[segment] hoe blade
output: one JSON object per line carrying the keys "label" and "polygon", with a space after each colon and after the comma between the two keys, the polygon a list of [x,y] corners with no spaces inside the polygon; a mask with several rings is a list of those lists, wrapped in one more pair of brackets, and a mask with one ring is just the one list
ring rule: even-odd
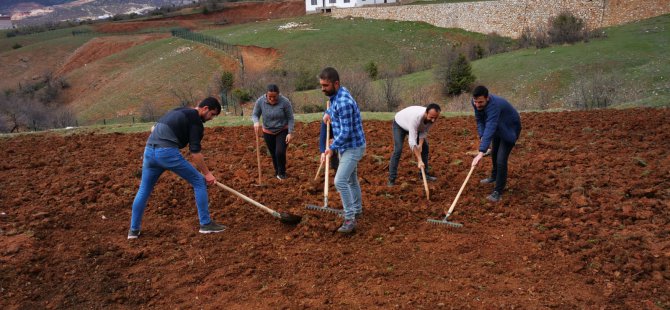
{"label": "hoe blade", "polygon": [[280,222],[285,224],[292,225],[296,225],[300,223],[302,218],[302,217],[297,215],[281,212],[279,218]]}
{"label": "hoe blade", "polygon": [[312,210],[336,214],[341,217],[343,216],[344,212],[344,211],[340,209],[336,209],[325,206],[309,205],[307,205],[306,208]]}

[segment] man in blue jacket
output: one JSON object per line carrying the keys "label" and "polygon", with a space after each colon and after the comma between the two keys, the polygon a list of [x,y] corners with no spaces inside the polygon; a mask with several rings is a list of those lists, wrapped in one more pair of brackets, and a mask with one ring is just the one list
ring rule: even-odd
{"label": "man in blue jacket", "polygon": [[493,95],[489,95],[488,89],[483,86],[479,86],[474,89],[472,104],[475,114],[477,124],[477,128],[480,139],[479,152],[472,162],[472,166],[476,166],[485,155],[488,147],[492,142],[492,171],[490,177],[480,181],[480,183],[485,184],[495,183],[494,191],[486,198],[493,202],[498,202],[505,188],[507,176],[507,165],[509,156],[521,132],[521,123],[519,114],[513,106],[503,98]]}

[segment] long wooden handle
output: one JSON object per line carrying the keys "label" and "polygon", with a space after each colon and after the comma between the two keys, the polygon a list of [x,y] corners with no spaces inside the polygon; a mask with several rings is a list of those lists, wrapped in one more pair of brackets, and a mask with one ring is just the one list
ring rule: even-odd
{"label": "long wooden handle", "polygon": [[323,168],[323,162],[320,162],[320,164],[314,179],[315,181],[318,180],[318,177],[320,173],[322,168]]}
{"label": "long wooden handle", "polygon": [[230,192],[248,202],[254,205],[271,214],[276,217],[279,216],[279,213],[257,202],[246,196],[227,186],[217,181],[216,185]]}
{"label": "long wooden handle", "polygon": [[429,187],[428,186],[426,178],[425,169],[423,168],[421,168],[421,170],[423,181],[424,186],[426,194],[427,200],[430,201]]}
{"label": "long wooden handle", "polygon": [[255,130],[254,129],[254,134],[256,137],[256,149],[257,157],[258,177],[258,184],[261,185],[262,179],[261,165],[260,158],[260,149],[259,138]]}
{"label": "long wooden handle", "polygon": [[[329,174],[330,158],[331,154],[328,154],[325,159],[325,172],[324,193],[324,200],[327,204],[328,195],[329,183]],[[327,131],[326,144],[326,148],[330,147],[329,146],[330,134],[330,123],[327,123]],[[331,152],[332,154],[332,149]]]}
{"label": "long wooden handle", "polygon": [[453,210],[467,183],[470,177],[476,166],[471,166],[471,168],[467,176],[458,193],[446,214],[449,216]]}

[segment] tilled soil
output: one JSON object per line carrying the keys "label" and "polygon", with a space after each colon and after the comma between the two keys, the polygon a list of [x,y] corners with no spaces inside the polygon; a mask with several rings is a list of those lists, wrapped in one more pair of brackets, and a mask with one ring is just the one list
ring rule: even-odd
{"label": "tilled soil", "polygon": [[[432,172],[439,180],[430,184],[431,202],[427,201],[409,150],[405,149],[396,187],[386,187],[392,142],[391,122],[365,121],[368,148],[359,168],[365,211],[353,236],[341,236],[335,232],[341,220],[331,214],[305,210],[305,205],[323,203],[323,179],[312,181],[318,168],[318,123],[297,124],[295,138],[288,151],[288,180],[273,179],[271,161],[262,145],[263,186],[257,186],[255,142],[251,127],[208,128],[203,144],[207,162],[221,182],[276,210],[303,215],[303,222],[295,227],[284,225],[260,209],[216,187],[209,188],[212,217],[229,228],[221,234],[199,235],[192,188],[172,173],[163,174],[149,201],[139,239],[127,241],[131,205],[140,181],[142,151],[148,134],[94,134],[78,135],[32,134],[0,139],[0,232],[0,307],[4,309],[29,308],[213,308],[236,309],[271,308],[561,308],[615,308],[648,309],[670,307],[670,109],[637,109],[549,113],[524,113],[522,137],[511,154],[508,189],[498,205],[485,201],[493,186],[478,184],[490,171],[489,157],[475,170],[450,219],[465,225],[460,229],[426,223],[429,218],[439,219],[454,199],[468,172],[477,138],[474,117],[441,118],[429,134]],[[330,206],[341,208],[338,192],[330,187]]]}

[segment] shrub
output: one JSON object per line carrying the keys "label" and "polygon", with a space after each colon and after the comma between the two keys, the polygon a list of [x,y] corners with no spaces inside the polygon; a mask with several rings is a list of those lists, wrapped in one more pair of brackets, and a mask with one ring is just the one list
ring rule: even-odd
{"label": "shrub", "polygon": [[298,70],[297,76],[295,82],[295,91],[302,91],[315,89],[319,86],[319,82],[316,77],[316,74],[311,73],[310,71],[305,69]]}
{"label": "shrub", "polygon": [[374,61],[371,61],[365,65],[364,69],[370,79],[375,80],[378,78],[378,67],[375,63]]}
{"label": "shrub", "polygon": [[11,47],[14,49],[18,49],[24,46],[20,45],[22,44],[16,43]]}
{"label": "shrub", "polygon": [[239,88],[235,88],[232,93],[233,97],[240,103],[244,102],[248,102],[252,100],[252,97],[249,91],[250,90]]}
{"label": "shrub", "polygon": [[303,106],[302,107],[302,112],[305,113],[313,113],[322,112],[324,111],[324,107],[320,105],[316,104],[307,104]]}
{"label": "shrub", "polygon": [[448,59],[446,66],[442,71],[443,94],[451,96],[456,96],[469,89],[471,85],[476,79],[472,73],[472,69],[470,63],[463,54],[459,54],[455,59]]}
{"label": "shrub", "polygon": [[582,40],[584,37],[584,22],[582,19],[575,16],[569,12],[564,12],[551,19],[550,24],[550,29],[548,33],[552,43],[562,44],[565,43],[573,43]]}

